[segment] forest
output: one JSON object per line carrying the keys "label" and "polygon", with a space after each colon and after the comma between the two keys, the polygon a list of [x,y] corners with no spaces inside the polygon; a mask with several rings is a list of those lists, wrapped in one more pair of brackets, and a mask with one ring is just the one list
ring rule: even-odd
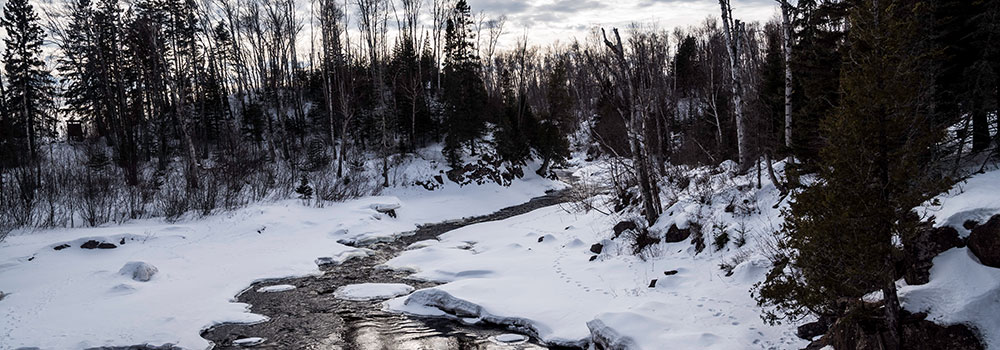
{"label": "forest", "polygon": [[[56,0],[40,9],[34,0],[8,0],[3,4],[0,96],[0,239],[34,230],[108,226],[155,218],[177,223],[268,202],[299,198],[317,209],[409,186],[434,191],[448,184],[508,186],[529,175],[558,181],[579,162],[602,163],[612,175],[574,199],[605,198],[617,218],[632,225],[631,250],[637,256],[669,235],[677,201],[670,193],[695,185],[687,169],[731,163],[734,175],[752,179],[739,191],[748,192],[770,182],[786,204],[770,237],[770,272],[750,290],[765,322],[772,324],[818,318],[827,324],[857,316],[878,319],[879,348],[853,335],[854,348],[911,349],[896,281],[929,223],[913,210],[963,181],[992,169],[1000,157],[1000,2],[984,0],[775,0],[775,15],[766,22],[734,19],[731,0],[724,0],[696,26],[666,28],[638,22],[620,27],[592,27],[586,37],[551,43],[532,41],[532,32],[519,33],[506,16],[478,12],[463,0]],[[443,158],[442,172],[414,178],[406,166],[431,152]],[[878,305],[853,302],[873,292],[885,296]]]}

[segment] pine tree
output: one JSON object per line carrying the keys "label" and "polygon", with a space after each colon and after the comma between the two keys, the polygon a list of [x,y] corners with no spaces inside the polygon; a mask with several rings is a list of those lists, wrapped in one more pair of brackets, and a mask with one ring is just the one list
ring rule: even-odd
{"label": "pine tree", "polygon": [[39,18],[28,0],[11,0],[6,3],[3,16],[0,20],[0,24],[5,30],[7,36],[4,40],[5,48],[3,55],[7,84],[5,100],[8,110],[15,119],[14,124],[16,129],[24,130],[24,136],[28,139],[23,154],[27,154],[30,160],[37,159],[38,138],[54,133],[55,119],[51,113],[53,88],[53,80],[41,57],[44,33],[39,23]]}
{"label": "pine tree", "polygon": [[796,74],[794,81],[793,113],[797,116],[793,122],[793,154],[807,170],[814,168],[819,156],[819,151],[824,145],[823,140],[820,136],[820,120],[824,117],[830,115],[839,103],[840,97],[838,87],[842,62],[842,52],[846,34],[845,18],[852,1],[800,0],[797,4],[796,17],[793,21],[796,36],[791,65]]}
{"label": "pine tree", "polygon": [[[831,316],[884,314],[885,324],[880,330],[889,341],[887,348],[900,349],[899,304],[895,286],[896,274],[893,257],[896,252],[894,240],[914,233],[918,219],[911,210],[943,189],[944,181],[929,169],[935,145],[944,131],[932,123],[927,104],[930,81],[918,68],[925,55],[915,43],[916,23],[912,17],[923,8],[905,1],[877,1],[857,5],[850,12],[852,27],[847,43],[852,61],[843,67],[840,79],[841,102],[835,112],[823,120],[822,133],[829,139],[820,154],[820,179],[795,196],[781,232],[787,260],[779,261],[756,292],[759,304],[776,307],[764,317],[772,322],[784,317],[796,318],[808,313]],[[881,311],[870,307],[845,307],[843,301],[861,306],[860,297],[875,291],[882,291],[886,301]]]}
{"label": "pine tree", "polygon": [[447,109],[445,115],[446,136],[444,152],[452,168],[460,165],[463,148],[468,143],[475,153],[474,143],[484,131],[484,115],[487,96],[484,84],[480,75],[480,66],[474,45],[475,39],[474,24],[471,17],[471,9],[465,0],[459,0],[454,7],[451,18],[447,21],[446,34],[445,61],[443,83],[443,99]]}

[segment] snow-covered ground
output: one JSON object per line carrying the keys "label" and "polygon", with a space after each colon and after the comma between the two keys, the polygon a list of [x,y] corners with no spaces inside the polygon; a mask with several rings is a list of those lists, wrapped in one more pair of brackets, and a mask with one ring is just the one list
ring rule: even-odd
{"label": "snow-covered ground", "polygon": [[[755,188],[756,174],[733,176],[731,165],[677,170],[691,178],[687,185],[663,185],[665,212],[651,231],[661,235],[672,227],[702,226],[706,247],[698,253],[690,238],[674,243],[659,243],[637,256],[623,239],[613,239],[613,225],[636,214],[610,215],[568,204],[549,207],[500,221],[472,225],[443,234],[439,240],[419,241],[385,264],[391,268],[412,271],[415,279],[438,281],[443,285],[411,292],[406,285],[361,285],[339,291],[341,297],[360,299],[398,297],[384,302],[387,309],[415,314],[456,317],[466,322],[486,321],[517,326],[547,342],[583,346],[592,340],[629,349],[796,349],[808,343],[794,336],[795,325],[766,326],[749,291],[771,267],[766,255],[770,234],[781,225],[780,211],[788,204],[764,175],[761,188]],[[296,200],[257,205],[203,219],[171,224],[154,219],[109,227],[18,232],[0,245],[0,291],[7,294],[0,302],[0,350],[31,346],[47,349],[77,349],[97,346],[170,343],[197,350],[210,345],[198,335],[202,329],[221,322],[258,322],[265,318],[247,312],[248,305],[233,302],[234,296],[257,280],[318,273],[316,262],[333,263],[370,254],[371,250],[350,248],[340,242],[383,240],[413,229],[419,224],[488,213],[566,185],[539,178],[527,170],[528,176],[508,188],[492,185],[458,187],[451,183],[432,193],[418,187],[390,189],[386,194],[313,209]],[[944,324],[965,323],[976,327],[993,350],[1000,347],[1000,270],[983,266],[964,248],[955,248],[937,257],[928,285],[900,287],[902,303],[910,311],[927,311],[930,319]],[[974,176],[920,210],[941,225],[953,225],[966,235],[960,224],[967,219],[982,220],[1000,211],[1000,170]],[[606,181],[607,169],[598,164],[584,164],[575,174],[585,181]],[[80,249],[90,240],[115,244],[116,249]],[[415,179],[433,177],[435,170],[403,169]],[[712,244],[723,231],[731,238],[719,248]],[[279,293],[295,286],[264,286],[265,291]],[[398,206],[396,219],[378,211]],[[592,253],[594,243],[603,244],[600,254]],[[731,275],[719,267],[730,266]]]}
{"label": "snow-covered ground", "polygon": [[[0,244],[0,291],[7,295],[0,301],[0,350],[34,346],[44,349],[77,349],[100,346],[171,343],[188,349],[204,349],[211,345],[199,335],[201,330],[220,322],[259,322],[265,318],[248,312],[248,305],[233,302],[234,297],[256,280],[318,274],[317,261],[334,262],[368,253],[337,242],[380,239],[416,229],[415,225],[490,213],[543,194],[547,190],[566,185],[529,174],[509,187],[490,185],[460,187],[451,183],[433,192],[417,187],[389,189],[384,195],[329,205],[323,208],[305,207],[299,199],[260,204],[198,220],[170,223],[155,219],[137,221],[118,226],[15,232]],[[128,262],[145,262],[158,270],[148,282],[140,282],[118,272]],[[116,245],[115,249],[80,249],[81,245],[92,240]],[[394,219],[374,209],[386,204],[399,205]],[[54,250],[66,243],[68,248]]]}
{"label": "snow-covered ground", "polygon": [[[808,344],[795,336],[795,325],[770,326],[763,323],[750,291],[771,267],[766,255],[770,234],[782,224],[780,212],[788,203],[764,177],[761,189],[750,188],[756,175],[733,177],[725,165],[719,169],[692,169],[684,172],[693,179],[687,188],[666,186],[662,197],[669,207],[652,230],[665,233],[672,224],[684,229],[691,223],[701,224],[707,247],[698,254],[689,239],[676,243],[662,243],[638,258],[617,240],[610,240],[616,218],[596,212],[582,213],[563,204],[505,220],[468,226],[442,235],[439,242],[423,242],[386,263],[389,267],[414,271],[413,278],[446,283],[385,302],[386,309],[421,315],[445,315],[517,326],[535,333],[545,342],[582,346],[592,339],[617,348],[640,349],[798,349]],[[964,248],[953,249],[936,258],[929,284],[901,288],[902,300],[908,311],[929,311],[930,319],[943,324],[965,323],[977,328],[992,350],[1000,344],[1000,269],[983,266]],[[939,198],[937,203],[920,211],[936,213],[938,225],[964,222],[968,218],[982,220],[1000,211],[1000,170],[975,176]],[[587,166],[578,172],[581,178],[601,179],[601,166]],[[722,231],[732,239],[719,250],[711,244]],[[603,243],[603,252],[594,260],[590,250],[593,243]],[[729,276],[719,268],[724,263],[733,267]],[[735,242],[741,235],[746,243],[741,246]]]}
{"label": "snow-covered ground", "polygon": [[[569,345],[585,345],[593,335],[611,343],[645,349],[698,349],[797,348],[807,344],[794,336],[794,326],[770,327],[761,322],[759,309],[749,293],[751,286],[761,279],[771,264],[754,250],[754,241],[741,248],[732,243],[715,253],[711,247],[697,255],[690,241],[656,245],[653,253],[636,256],[619,242],[611,240],[616,218],[594,211],[584,213],[562,204],[505,220],[468,226],[442,235],[439,242],[423,242],[420,249],[409,250],[387,263],[391,268],[415,270],[413,278],[447,283],[386,302],[388,309],[417,314],[440,315],[443,310],[450,314],[528,328],[546,342]],[[689,194],[681,194],[660,223],[698,220],[704,225],[713,220],[730,226],[731,231],[741,226],[761,235],[777,216],[777,209],[772,209],[778,198],[772,185],[754,193],[762,211],[737,218],[724,210],[729,200],[698,206],[694,187]],[[718,199],[738,193],[734,187],[747,179],[731,180],[724,174],[706,176],[706,183]],[[730,277],[720,270],[719,263],[734,255],[744,256]],[[601,179],[599,166],[583,169],[582,178]],[[596,242],[604,245],[602,253],[593,262],[591,248]]]}
{"label": "snow-covered ground", "polygon": [[[902,306],[912,312],[927,312],[929,320],[945,325],[966,324],[974,326],[990,350],[1000,350],[1000,269],[985,266],[966,248],[954,248],[941,254],[933,260],[934,265],[931,269],[929,283],[915,286],[901,285],[900,291]],[[962,225],[968,220],[984,223],[991,217],[1000,213],[1000,170],[994,169],[981,174],[977,174],[953,187],[951,191],[926,204],[920,211],[927,216],[933,216],[936,226],[950,226],[955,228],[963,238],[971,232]]]}

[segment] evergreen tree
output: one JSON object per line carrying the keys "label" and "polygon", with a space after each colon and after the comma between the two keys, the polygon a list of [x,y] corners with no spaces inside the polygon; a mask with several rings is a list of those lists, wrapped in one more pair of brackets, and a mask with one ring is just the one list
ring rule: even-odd
{"label": "evergreen tree", "polygon": [[6,3],[3,16],[0,20],[0,24],[4,29],[7,36],[4,40],[5,48],[3,55],[7,84],[5,97],[7,108],[14,119],[14,129],[23,130],[27,142],[22,153],[30,157],[21,161],[37,159],[38,138],[53,134],[55,130],[55,117],[51,114],[53,86],[53,80],[41,57],[44,33],[39,23],[39,18],[28,0],[11,0]]}
{"label": "evergreen tree", "polygon": [[[822,133],[829,140],[821,152],[820,179],[795,196],[781,232],[787,260],[778,262],[757,291],[759,304],[774,306],[765,318],[772,322],[784,317],[796,318],[808,313],[831,316],[884,314],[885,324],[879,331],[885,333],[889,349],[899,349],[899,303],[896,294],[893,255],[897,253],[893,240],[914,235],[917,218],[912,209],[941,191],[945,182],[926,165],[932,161],[934,146],[944,132],[932,123],[927,104],[930,79],[917,68],[926,53],[916,44],[914,16],[924,9],[912,2],[897,0],[872,2],[857,5],[850,12],[851,32],[848,37],[850,64],[844,66],[840,77],[841,103],[822,123]],[[861,296],[880,290],[886,298],[881,311],[863,307],[845,307],[843,301],[859,301]]]}
{"label": "evergreen tree", "polygon": [[443,83],[443,101],[446,107],[445,116],[446,134],[444,152],[451,166],[456,167],[460,164],[464,146],[468,144],[475,154],[474,141],[480,138],[484,130],[484,117],[487,95],[480,73],[481,68],[474,45],[475,41],[474,23],[471,16],[471,9],[465,0],[458,0],[447,23],[446,32],[445,61]]}
{"label": "evergreen tree", "polygon": [[793,105],[795,118],[793,126],[793,153],[808,170],[814,167],[819,155],[819,151],[824,145],[819,126],[821,119],[825,116],[830,115],[839,104],[840,97],[838,88],[842,61],[842,51],[847,33],[846,15],[852,1],[828,0],[799,0],[796,17],[793,22],[797,39],[793,48],[792,69],[796,74],[794,79],[795,93]]}

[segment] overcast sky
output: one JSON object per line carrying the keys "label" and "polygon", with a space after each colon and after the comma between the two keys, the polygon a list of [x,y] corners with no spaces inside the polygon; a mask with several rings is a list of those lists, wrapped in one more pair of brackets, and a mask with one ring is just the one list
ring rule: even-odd
{"label": "overcast sky", "polygon": [[[483,12],[489,17],[507,15],[508,19],[502,44],[510,45],[527,30],[530,39],[533,44],[545,44],[557,41],[565,43],[572,41],[573,37],[583,40],[593,28],[600,26],[605,28],[616,27],[623,28],[634,22],[653,25],[665,29],[701,24],[708,16],[719,18],[720,14],[720,6],[717,0],[512,0],[467,0],[474,12]],[[773,0],[732,0],[734,17],[747,21],[766,21],[777,13],[777,3]]]}

